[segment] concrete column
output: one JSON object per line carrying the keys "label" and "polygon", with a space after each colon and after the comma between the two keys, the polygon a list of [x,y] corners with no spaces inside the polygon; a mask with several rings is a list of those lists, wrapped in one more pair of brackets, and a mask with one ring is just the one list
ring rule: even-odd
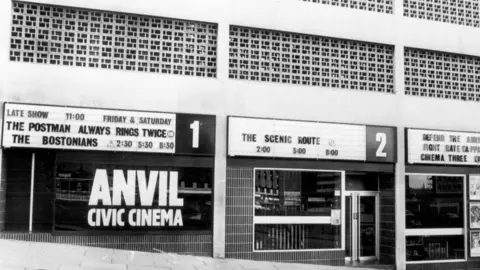
{"label": "concrete column", "polygon": [[[6,161],[4,158],[3,151],[3,147],[2,149],[0,145],[0,232],[3,232],[5,229],[5,223],[6,203]],[[0,137],[2,136],[3,128],[3,111],[4,103],[0,101]]]}
{"label": "concrete column", "polygon": [[[227,116],[223,113],[216,113],[216,141],[214,184],[214,214],[213,237],[213,257],[218,258],[225,258],[225,248],[226,196],[226,164],[227,142]],[[218,22],[217,61],[217,80],[222,84],[221,91],[217,95],[217,101],[226,100],[228,96],[226,92],[229,90],[224,87],[225,83],[228,79],[229,63],[229,25],[227,17],[228,5],[223,4],[224,1],[216,2],[219,6],[218,11],[224,13]],[[225,112],[228,108],[222,108],[221,111]]]}
{"label": "concrete column", "polygon": [[225,238],[226,198],[226,131],[227,123],[226,117],[217,115],[216,130],[216,146],[214,180],[214,215],[213,219],[214,223],[213,228],[213,257],[218,258],[225,258]]}
{"label": "concrete column", "polygon": [[[8,78],[9,76],[7,65],[9,61],[10,36],[12,15],[12,1],[0,1],[0,68],[3,78]],[[3,157],[3,150],[0,145],[0,232],[5,231],[6,193],[6,162]],[[6,80],[0,80],[0,100],[4,101],[6,98],[7,87]],[[0,137],[2,136],[3,126],[2,128],[3,120],[3,113],[4,103],[0,101]]]}
{"label": "concrete column", "polygon": [[[396,244],[395,252],[396,268],[398,270],[406,270],[406,265],[405,261],[406,257],[406,250],[405,227],[406,222],[405,211],[405,140],[404,125],[397,125],[397,155],[398,159],[395,170],[395,210],[396,228],[395,232]],[[394,45],[395,45],[394,65],[395,71],[394,73],[396,98],[399,100],[403,100],[405,91],[404,68],[404,44],[403,40],[397,40]],[[395,30],[401,34],[401,26],[404,19],[403,14],[403,1],[394,1]],[[397,115],[397,119],[396,123],[402,123],[403,115]],[[396,112],[400,112],[402,111],[399,107]],[[399,106],[402,106],[402,102],[398,102]]]}
{"label": "concrete column", "polygon": [[405,150],[404,152],[405,144],[404,126],[397,126],[398,130],[397,129],[398,161],[396,165],[395,180],[395,212],[396,226],[395,230],[396,246],[396,252],[395,256],[396,260],[396,270],[406,270],[405,258],[406,260],[406,253],[405,224],[406,224],[405,209]]}
{"label": "concrete column", "polygon": [[5,229],[5,223],[6,203],[6,160],[4,160],[3,154],[3,150],[4,149],[0,148],[0,232],[3,232]]}

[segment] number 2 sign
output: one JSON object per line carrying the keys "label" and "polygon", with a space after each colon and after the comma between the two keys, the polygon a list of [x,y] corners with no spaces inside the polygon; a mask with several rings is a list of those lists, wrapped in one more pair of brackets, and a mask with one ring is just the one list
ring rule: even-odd
{"label": "number 2 sign", "polygon": [[366,126],[366,160],[376,162],[396,162],[396,128],[392,127],[376,126]]}

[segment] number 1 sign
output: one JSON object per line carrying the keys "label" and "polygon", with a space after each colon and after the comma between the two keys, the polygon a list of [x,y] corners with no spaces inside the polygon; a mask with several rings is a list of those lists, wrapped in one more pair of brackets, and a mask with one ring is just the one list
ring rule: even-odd
{"label": "number 1 sign", "polygon": [[176,153],[199,155],[215,155],[215,116],[208,115],[186,114],[177,114],[176,119],[177,123],[176,142],[177,140]]}
{"label": "number 1 sign", "polygon": [[65,149],[130,152],[138,152],[213,156],[215,147],[215,115],[180,114],[157,112],[120,110],[28,104],[5,103],[2,146],[7,148],[11,147],[32,148]]}

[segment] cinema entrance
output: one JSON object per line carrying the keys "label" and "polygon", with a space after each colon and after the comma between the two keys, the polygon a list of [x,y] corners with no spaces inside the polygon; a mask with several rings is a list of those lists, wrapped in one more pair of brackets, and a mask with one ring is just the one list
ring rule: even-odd
{"label": "cinema entrance", "polygon": [[378,216],[379,210],[379,191],[346,191],[345,196],[346,230],[346,239],[345,254],[347,262],[370,261],[378,260],[379,256],[379,220]]}
{"label": "cinema entrance", "polygon": [[[1,191],[5,198],[5,231],[0,233],[0,238],[85,245],[100,247],[145,251],[157,250],[203,256],[212,256],[213,238],[213,205],[215,130],[215,116],[205,115],[153,112],[9,103],[5,105],[5,122],[2,139],[5,189]],[[42,114],[33,114],[28,112],[42,112]]]}
{"label": "cinema entrance", "polygon": [[353,262],[367,262],[393,265],[395,261],[395,208],[395,162],[396,158],[395,129],[391,127],[384,127],[270,119],[228,117],[229,130],[227,168],[226,241],[226,257],[259,260],[295,262],[340,266]]}

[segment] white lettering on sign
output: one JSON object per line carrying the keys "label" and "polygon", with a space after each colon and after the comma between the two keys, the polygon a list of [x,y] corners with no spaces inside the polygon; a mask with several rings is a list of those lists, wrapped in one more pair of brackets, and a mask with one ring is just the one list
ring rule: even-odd
{"label": "white lettering on sign", "polygon": [[160,113],[80,108],[16,104],[7,103],[5,107],[3,134],[3,147],[17,147],[40,148],[94,150],[113,151],[175,153],[176,115],[171,113]]}
{"label": "white lettering on sign", "polygon": [[469,165],[476,165],[480,164],[480,133],[459,132],[449,131],[430,130],[408,129],[408,163],[435,164]]}
{"label": "white lettering on sign", "polygon": [[[113,170],[113,182],[112,186],[109,185],[107,171],[104,169],[97,169],[95,175],[89,200],[88,205],[93,207],[88,212],[87,219],[89,226],[96,227],[109,226],[107,227],[124,226],[127,224],[132,227],[141,226],[183,226],[183,221],[181,209],[171,209],[157,208],[157,206],[164,207],[182,207],[184,204],[183,198],[178,198],[178,172],[173,171],[169,172],[165,171],[150,171],[148,177],[148,184],[146,181],[146,172],[143,170],[128,170],[126,178],[122,170]],[[151,208],[133,208],[137,197],[136,190],[138,184],[138,194],[140,201],[141,207],[153,207]],[[154,205],[154,197],[157,186],[158,182],[158,204]],[[131,206],[127,212],[125,208],[117,208]],[[169,188],[166,187],[168,182]]]}
{"label": "white lettering on sign", "polygon": [[228,155],[233,156],[287,157],[295,158],[332,159],[357,160],[366,160],[366,127],[361,125],[351,125],[327,123],[307,122],[266,119],[258,119],[234,117],[229,117],[228,130],[229,136]]}
{"label": "white lettering on sign", "polygon": [[376,154],[377,157],[387,157],[387,153],[385,151],[384,152],[387,141],[387,137],[385,133],[376,133],[376,141],[380,143],[377,149]]}
{"label": "white lettering on sign", "polygon": [[192,130],[192,147],[194,148],[198,148],[199,146],[199,121],[194,121],[190,126],[190,127]]}

